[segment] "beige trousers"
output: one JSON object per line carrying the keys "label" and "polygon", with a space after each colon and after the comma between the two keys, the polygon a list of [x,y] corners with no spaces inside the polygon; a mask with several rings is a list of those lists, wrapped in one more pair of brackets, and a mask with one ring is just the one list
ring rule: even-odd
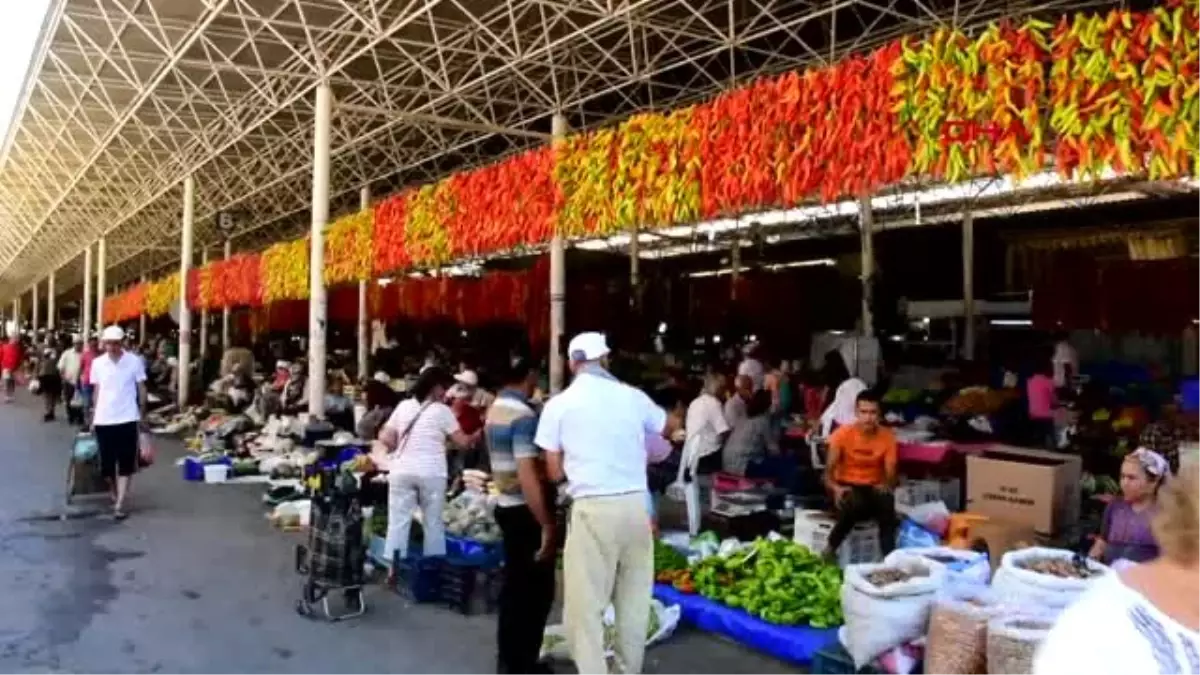
{"label": "beige trousers", "polygon": [[627,673],[639,673],[642,669],[653,582],[653,544],[650,519],[645,506],[645,492],[622,495],[581,498],[573,502],[564,553],[564,619],[569,650],[580,674],[588,675],[608,673],[602,616],[610,602],[615,609],[615,651]]}

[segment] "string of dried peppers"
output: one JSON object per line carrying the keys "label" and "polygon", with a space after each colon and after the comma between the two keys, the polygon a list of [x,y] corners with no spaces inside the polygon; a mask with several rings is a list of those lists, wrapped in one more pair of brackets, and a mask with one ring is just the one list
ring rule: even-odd
{"label": "string of dried peppers", "polygon": [[180,288],[180,273],[176,272],[156,282],[151,283],[146,290],[145,309],[147,316],[154,318],[167,314],[178,299]]}
{"label": "string of dried peppers", "polygon": [[272,245],[261,255],[261,275],[263,290],[262,294],[264,304],[282,300],[294,300],[309,298],[309,263],[308,238]]}
{"label": "string of dried peppers", "polygon": [[374,211],[369,209],[342,217],[329,226],[325,234],[324,279],[326,286],[370,280],[373,266],[373,235]]}

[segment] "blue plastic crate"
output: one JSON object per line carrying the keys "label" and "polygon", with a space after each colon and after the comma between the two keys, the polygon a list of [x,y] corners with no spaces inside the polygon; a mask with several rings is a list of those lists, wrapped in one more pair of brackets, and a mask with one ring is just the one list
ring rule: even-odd
{"label": "blue plastic crate", "polygon": [[880,671],[872,669],[871,664],[859,669],[855,668],[853,660],[843,647],[839,639],[835,638],[834,640],[816,652],[813,657],[810,673],[814,675],[830,675],[865,674],[879,673]]}
{"label": "blue plastic crate", "polygon": [[[204,468],[206,464],[194,458],[189,457],[184,460],[182,467],[183,480],[191,482],[204,482]],[[232,465],[232,460],[227,457],[223,457],[218,460],[208,464],[219,464]]]}

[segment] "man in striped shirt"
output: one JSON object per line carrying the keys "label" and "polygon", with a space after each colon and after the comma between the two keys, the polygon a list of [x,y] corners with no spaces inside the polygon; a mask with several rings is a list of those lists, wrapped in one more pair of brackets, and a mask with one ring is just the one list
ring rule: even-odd
{"label": "man in striped shirt", "polygon": [[555,542],[552,489],[546,478],[540,450],[533,444],[538,418],[529,401],[536,385],[538,372],[526,361],[520,360],[513,365],[504,380],[506,384],[489,407],[484,422],[484,431],[494,483],[499,491],[494,516],[503,534],[505,572],[498,611],[498,673],[539,673],[551,671],[538,661],[545,625],[555,597]]}

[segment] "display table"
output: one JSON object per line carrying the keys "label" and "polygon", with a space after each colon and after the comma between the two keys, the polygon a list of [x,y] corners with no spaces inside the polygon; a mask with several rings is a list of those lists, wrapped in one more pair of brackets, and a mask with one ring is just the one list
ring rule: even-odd
{"label": "display table", "polygon": [[795,665],[807,666],[811,663],[816,652],[837,638],[837,628],[819,629],[806,626],[781,626],[765,622],[740,609],[731,608],[697,594],[685,594],[666,584],[655,584],[652,596],[667,606],[678,605],[682,612],[682,619],[706,631],[716,633]]}
{"label": "display table", "polygon": [[898,459],[903,462],[926,464],[938,464],[944,461],[951,452],[963,455],[980,454],[991,447],[991,443],[957,443],[941,441],[933,441],[929,442],[898,442]]}

